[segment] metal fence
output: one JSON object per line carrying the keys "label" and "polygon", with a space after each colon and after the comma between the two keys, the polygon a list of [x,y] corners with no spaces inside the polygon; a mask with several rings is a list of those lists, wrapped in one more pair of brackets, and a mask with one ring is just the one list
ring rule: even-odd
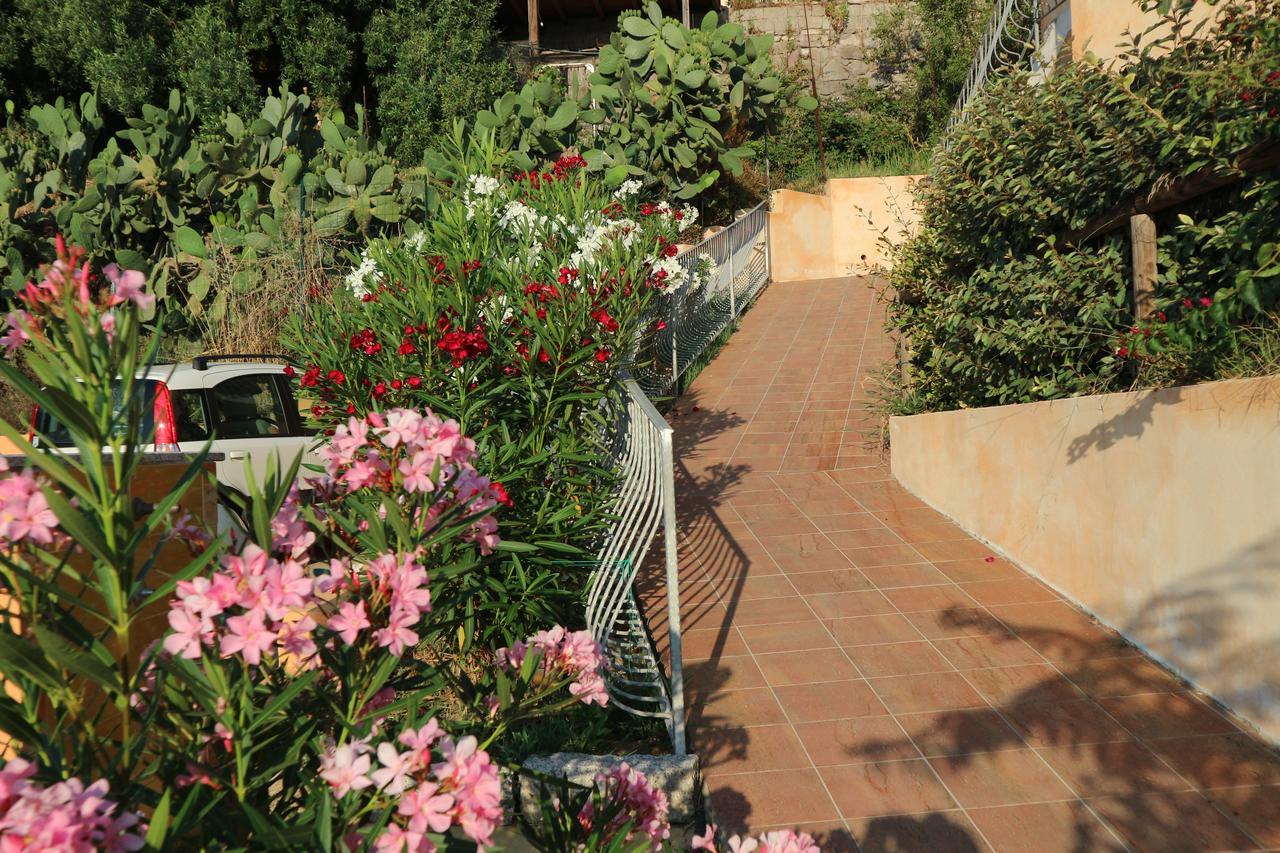
{"label": "metal fence", "polygon": [[770,275],[767,205],[763,202],[745,213],[724,230],[709,237],[677,257],[690,280],[699,267],[709,262],[714,265],[710,281],[696,288],[686,286],[658,300],[653,321],[666,325],[650,338],[637,359],[636,377],[645,391],[656,397],[678,391],[680,377],[705,353],[710,343],[746,309],[763,288]]}
{"label": "metal fence", "polygon": [[976,50],[974,60],[946,127],[948,131],[961,121],[973,101],[981,92],[989,77],[1001,68],[1012,67],[1027,61],[1036,62],[1040,47],[1040,0],[997,0],[986,30]]}
{"label": "metal fence", "polygon": [[[600,550],[588,583],[587,627],[603,646],[608,663],[606,681],[612,702],[633,714],[666,719],[676,755],[685,755],[684,712],[672,430],[634,380],[625,381],[625,399],[614,438],[613,454],[621,473],[613,511],[618,520]],[[662,531],[663,563],[666,584],[668,647],[670,654],[670,679],[665,678],[635,595],[635,578],[658,532]]]}

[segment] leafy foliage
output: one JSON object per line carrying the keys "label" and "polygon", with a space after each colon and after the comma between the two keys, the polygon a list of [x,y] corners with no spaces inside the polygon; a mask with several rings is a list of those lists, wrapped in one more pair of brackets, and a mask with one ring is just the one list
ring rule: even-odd
{"label": "leafy foliage", "polygon": [[704,194],[724,173],[741,175],[744,161],[760,153],[746,137],[767,125],[780,107],[792,101],[811,110],[817,103],[807,96],[799,97],[774,70],[769,52],[772,35],[747,36],[739,24],[719,24],[716,12],[707,13],[699,27],[691,29],[664,15],[658,3],[650,1],[643,11],[628,11],[619,15],[619,28],[600,52],[598,65],[580,102],[569,101],[546,78],[528,82],[518,93],[509,93],[475,116],[474,126],[495,132],[500,145],[513,151],[515,162],[526,170],[576,143],[592,172],[600,172],[612,186],[634,177],[667,197],[685,200]]}
{"label": "leafy foliage", "polygon": [[1240,350],[1233,340],[1238,328],[1273,325],[1280,302],[1279,218],[1280,174],[1273,168],[1159,215],[1158,313],[1153,323],[1135,326],[1127,232],[1081,245],[1066,245],[1061,238],[1103,212],[1182,176],[1231,171],[1239,154],[1280,138],[1280,8],[1274,0],[1223,3],[1213,28],[1193,30],[1183,11],[1171,11],[1171,28],[1163,38],[1133,44],[1118,69],[1080,62],[1039,81],[1018,73],[994,84],[937,155],[916,200],[923,220],[917,235],[898,248],[891,277],[896,295],[889,322],[910,345],[916,404],[928,410],[1036,400],[1157,382],[1192,381],[1219,376],[1219,362]]}
{"label": "leafy foliage", "polygon": [[[188,317],[215,322],[225,313],[228,300],[256,285],[251,275],[238,276],[225,288],[213,289],[212,260],[217,251],[228,250],[249,259],[273,250],[281,236],[281,223],[287,215],[309,215],[308,227],[321,235],[349,238],[379,233],[408,216],[421,216],[423,185],[404,172],[367,133],[362,110],[357,108],[353,127],[340,111],[314,112],[309,98],[284,92],[268,97],[256,116],[246,120],[228,111],[217,129],[199,133],[195,102],[174,90],[164,105],[146,105],[118,134],[106,135],[95,97],[85,94],[76,106],[57,102],[36,107],[0,137],[0,264],[7,290],[17,290],[46,255],[48,237],[60,232],[87,249],[92,259],[152,273],[159,298],[182,307]],[[197,325],[175,321],[170,332],[194,334]]]}

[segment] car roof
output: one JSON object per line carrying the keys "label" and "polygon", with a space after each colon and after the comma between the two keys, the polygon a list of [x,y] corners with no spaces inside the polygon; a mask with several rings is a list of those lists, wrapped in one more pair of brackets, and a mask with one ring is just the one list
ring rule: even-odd
{"label": "car roof", "polygon": [[222,379],[242,375],[267,373],[276,374],[283,373],[285,364],[270,362],[235,361],[209,363],[205,369],[199,371],[190,363],[156,364],[140,370],[136,373],[136,377],[163,381],[172,390],[201,388],[211,379]]}

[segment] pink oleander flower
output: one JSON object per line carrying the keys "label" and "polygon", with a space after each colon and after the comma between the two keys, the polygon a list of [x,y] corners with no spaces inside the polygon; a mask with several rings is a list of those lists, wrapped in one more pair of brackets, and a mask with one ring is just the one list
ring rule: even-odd
{"label": "pink oleander flower", "polygon": [[368,754],[369,746],[361,740],[339,746],[330,747],[322,759],[319,774],[333,789],[335,796],[341,798],[351,791],[370,787],[373,783],[369,776],[372,762]]}
{"label": "pink oleander flower", "polygon": [[371,623],[365,614],[365,601],[347,602],[340,603],[337,613],[330,617],[328,621],[328,628],[339,635],[345,644],[351,645],[355,643],[361,631],[371,627]]}
{"label": "pink oleander flower", "polygon": [[[390,823],[374,841],[373,849],[379,853],[436,853],[438,847],[422,833],[404,829],[398,824]],[[358,838],[349,848],[358,849],[360,845]]]}
{"label": "pink oleander flower", "polygon": [[54,543],[57,531],[57,517],[49,507],[34,470],[29,469],[0,478],[0,547],[18,545],[28,540],[39,545],[48,546]]}
{"label": "pink oleander flower", "polygon": [[390,742],[384,742],[377,747],[376,754],[382,766],[371,774],[371,779],[380,792],[389,796],[399,796],[414,785],[412,774],[415,770],[414,753],[410,751],[401,752]]}
{"label": "pink oleander flower", "polygon": [[608,705],[608,694],[602,673],[605,666],[602,647],[588,631],[569,632],[560,625],[533,635],[526,643],[517,642],[510,648],[500,648],[495,653],[496,662],[506,670],[518,670],[530,652],[539,655],[541,671],[558,675],[571,680],[569,692],[586,704]]}
{"label": "pink oleander flower", "polygon": [[20,851],[63,851],[74,853],[102,850],[110,852],[140,850],[144,845],[145,825],[137,813],[119,810],[119,805],[106,797],[110,787],[104,779],[87,786],[75,777],[45,787],[33,782],[35,767],[21,759],[12,759],[0,771],[0,851],[16,853]]}
{"label": "pink oleander flower", "polygon": [[431,768],[442,791],[455,797],[454,817],[465,834],[479,845],[491,845],[493,831],[502,817],[501,800],[501,788],[498,770],[485,751],[479,749],[475,736],[468,736],[455,743],[447,737],[441,744],[441,753],[444,760]]}
{"label": "pink oleander flower", "polygon": [[265,624],[265,614],[259,611],[251,611],[242,615],[234,616],[227,619],[228,633],[221,638],[220,648],[222,657],[230,657],[239,653],[250,666],[257,666],[262,662],[262,654],[275,646],[277,634]]}
{"label": "pink oleander flower", "polygon": [[0,338],[0,346],[4,347],[7,353],[12,353],[31,340],[29,331],[34,325],[34,320],[28,312],[23,310],[15,310],[8,314],[5,323],[5,333]]}
{"label": "pink oleander flower", "polygon": [[429,832],[442,833],[448,830],[453,821],[452,813],[455,803],[454,797],[439,793],[439,786],[430,782],[423,782],[418,787],[404,795],[400,800],[398,807],[398,814],[408,819],[409,829],[421,833]]}
{"label": "pink oleander flower", "polygon": [[102,273],[113,285],[111,295],[106,303],[109,307],[122,304],[128,301],[134,303],[142,310],[149,310],[155,303],[156,296],[145,292],[145,276],[140,272],[132,270],[123,270],[113,263],[103,267]]}
{"label": "pink oleander flower", "polygon": [[[599,774],[596,778],[596,785],[609,801],[620,804],[623,808],[610,824],[608,829],[620,831],[623,826],[629,823],[630,829],[624,839],[629,841],[638,834],[647,836],[653,852],[659,851],[670,836],[670,827],[668,819],[669,804],[664,792],[649,784],[647,777],[624,762],[607,773]],[[594,818],[594,804],[588,801],[579,816],[579,821],[586,827],[592,827]]]}
{"label": "pink oleander flower", "polygon": [[[779,830],[766,833],[757,838],[734,836],[728,840],[730,853],[821,853],[820,848],[810,834],[793,830]],[[703,835],[694,837],[691,844],[692,850],[703,850],[709,853],[717,853],[715,824],[706,827]]]}

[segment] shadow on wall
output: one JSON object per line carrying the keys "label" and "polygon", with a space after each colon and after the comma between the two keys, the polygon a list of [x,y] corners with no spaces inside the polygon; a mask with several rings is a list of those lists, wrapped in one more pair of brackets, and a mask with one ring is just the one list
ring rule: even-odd
{"label": "shadow on wall", "polygon": [[[1096,425],[1086,433],[1073,439],[1068,446],[1068,464],[1074,464],[1082,460],[1090,453],[1104,451],[1126,440],[1139,438],[1154,421],[1154,413],[1157,406],[1177,404],[1182,398],[1184,389],[1179,387],[1153,391],[1143,395],[1125,410]],[[1081,405],[1087,405],[1087,399],[1080,401]]]}

